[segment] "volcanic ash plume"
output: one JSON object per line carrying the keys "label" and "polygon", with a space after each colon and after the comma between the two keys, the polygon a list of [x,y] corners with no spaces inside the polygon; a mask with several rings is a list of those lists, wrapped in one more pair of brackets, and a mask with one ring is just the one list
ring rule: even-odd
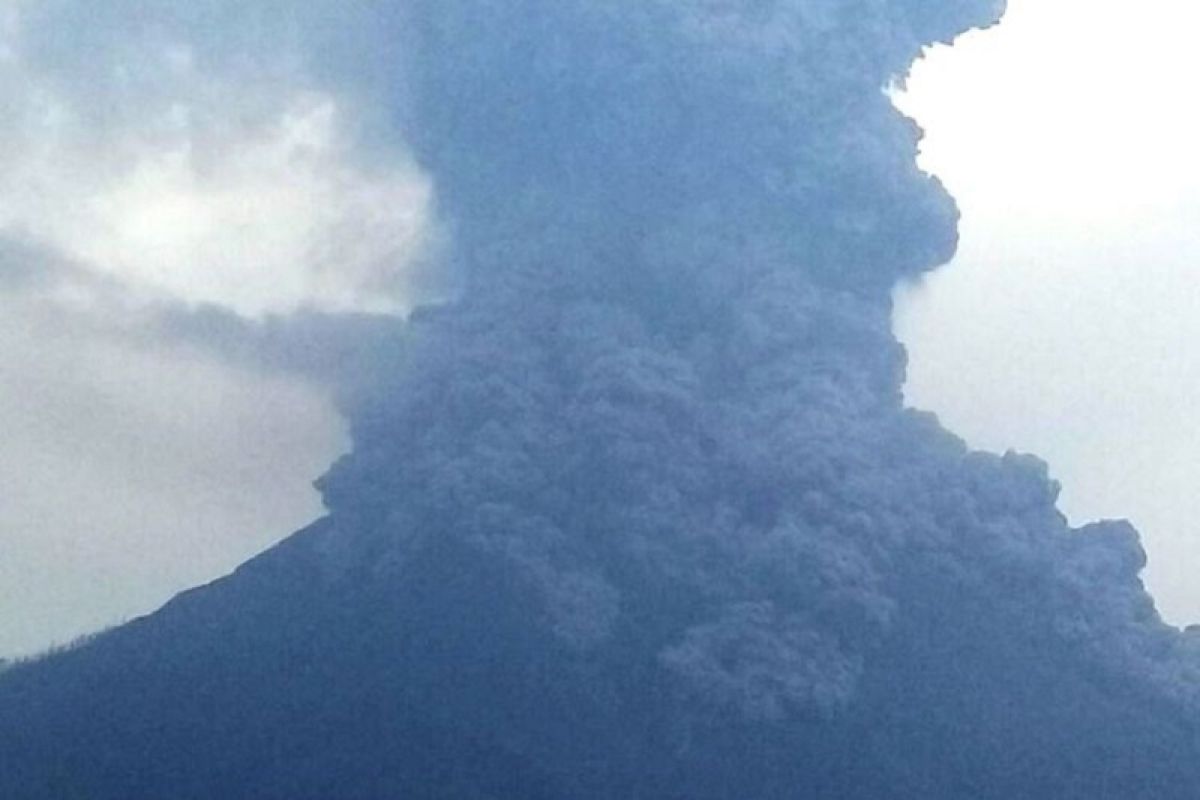
{"label": "volcanic ash plume", "polygon": [[403,16],[411,143],[437,185],[441,214],[453,235],[452,265],[464,285],[460,301],[415,315],[386,386],[354,412],[356,449],[321,482],[335,521],[346,517],[400,551],[451,536],[515,575],[539,598],[544,623],[572,648],[602,648],[631,624],[652,629],[658,660],[682,692],[768,718],[811,709],[828,714],[853,701],[863,670],[909,609],[909,591],[969,591],[1027,609],[1105,662],[1139,658],[1109,637],[1163,638],[1136,576],[1143,562],[1134,535],[1119,524],[1073,533],[1054,507],[1056,490],[1037,459],[970,453],[928,419],[901,408],[904,355],[890,333],[889,293],[896,280],[947,261],[956,243],[956,207],[938,183],[913,165],[918,129],[892,107],[882,90],[929,43],[996,20],[998,4],[821,0],[762,2],[413,2]]}

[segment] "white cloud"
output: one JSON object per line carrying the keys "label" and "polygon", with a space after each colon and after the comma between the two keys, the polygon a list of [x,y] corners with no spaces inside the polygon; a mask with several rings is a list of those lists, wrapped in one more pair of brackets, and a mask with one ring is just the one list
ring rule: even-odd
{"label": "white cloud", "polygon": [[928,130],[921,163],[946,181],[952,193],[976,214],[1008,219],[1004,233],[1027,234],[1032,225],[1042,232],[1078,235],[1099,224],[1119,224],[1131,215],[1144,219],[1200,208],[1194,150],[1200,131],[1200,118],[1191,102],[1197,58],[1193,39],[1200,17],[1200,8],[1170,0],[1147,0],[1135,6],[1121,0],[1058,0],[1052,3],[1010,0],[1010,9],[999,28],[969,33],[953,47],[937,46],[914,68],[910,93],[899,95],[898,104]]}
{"label": "white cloud", "polygon": [[60,66],[25,57],[16,5],[4,6],[0,68],[0,103],[7,111],[0,128],[0,230],[58,250],[89,269],[114,276],[139,295],[223,306],[248,317],[303,308],[331,311],[395,312],[409,305],[407,280],[430,240],[429,182],[401,153],[364,163],[356,150],[354,113],[329,92],[312,86],[291,57],[216,69],[189,45],[165,34],[136,37],[103,53],[87,68],[96,72],[95,96],[79,90],[92,76],[75,74],[76,83],[64,80]]}

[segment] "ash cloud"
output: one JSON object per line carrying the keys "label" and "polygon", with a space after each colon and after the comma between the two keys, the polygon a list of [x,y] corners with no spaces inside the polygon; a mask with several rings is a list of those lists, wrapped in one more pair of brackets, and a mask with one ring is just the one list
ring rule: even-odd
{"label": "ash cloud", "polygon": [[320,483],[334,515],[372,512],[395,528],[457,536],[493,555],[543,596],[546,619],[578,647],[601,647],[651,589],[678,598],[681,613],[660,631],[659,662],[701,698],[770,716],[852,703],[858,678],[909,607],[907,571],[931,568],[948,591],[972,591],[1059,629],[1099,664],[1143,677],[1163,667],[1152,641],[1171,641],[1140,585],[1136,539],[1117,523],[1071,531],[1054,505],[1058,490],[1036,458],[974,454],[928,419],[901,407],[904,354],[891,335],[889,291],[897,280],[936,267],[954,252],[957,211],[940,184],[913,164],[919,129],[894,109],[881,89],[905,71],[924,45],[997,19],[996,3],[929,4],[820,2],[599,4],[576,2],[440,2],[406,4],[397,34],[404,46],[409,145],[436,182],[439,214],[453,234],[448,257],[465,278],[463,298],[412,319],[389,381],[351,417],[357,446]]}

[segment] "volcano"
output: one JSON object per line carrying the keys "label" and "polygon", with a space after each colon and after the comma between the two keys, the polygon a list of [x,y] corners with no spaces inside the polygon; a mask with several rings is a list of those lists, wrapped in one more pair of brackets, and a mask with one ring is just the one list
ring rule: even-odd
{"label": "volcano", "polygon": [[377,34],[394,43],[398,130],[432,178],[446,241],[437,267],[456,288],[451,298],[416,309],[371,354],[371,377],[344,398],[355,446],[318,481],[329,514],[221,580],[182,594],[156,613],[0,675],[0,796],[24,799],[660,798],[1193,799],[1200,784],[1200,643],[1161,622],[1138,576],[1146,560],[1131,526],[1115,520],[1072,529],[1055,505],[1058,488],[1035,456],[978,453],[902,400],[905,354],[891,332],[891,288],[951,258],[958,211],[938,181],[915,166],[920,130],[892,106],[885,91],[926,47],[1000,18],[996,0],[399,0],[378,4]]}

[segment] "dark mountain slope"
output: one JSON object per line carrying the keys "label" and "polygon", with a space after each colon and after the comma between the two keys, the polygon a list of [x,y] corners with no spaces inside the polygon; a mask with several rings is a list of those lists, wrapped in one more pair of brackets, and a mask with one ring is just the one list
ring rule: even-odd
{"label": "dark mountain slope", "polygon": [[[5,765],[0,784],[7,797],[270,797],[285,798],[430,797],[759,797],[1190,798],[1197,776],[1195,727],[1181,712],[1135,684],[1099,670],[1054,632],[1030,623],[1027,608],[997,608],[994,598],[955,585],[928,563],[913,567],[919,588],[889,637],[875,648],[853,702],[836,712],[801,711],[772,718],[687,697],[646,641],[655,633],[632,621],[599,650],[582,655],[536,625],[537,601],[478,554],[439,541],[388,576],[327,581],[316,543],[320,525],[209,588],[183,595],[158,614],[106,635],[87,647],[17,671],[2,684]],[[653,605],[654,597],[630,598],[630,605]]]}

